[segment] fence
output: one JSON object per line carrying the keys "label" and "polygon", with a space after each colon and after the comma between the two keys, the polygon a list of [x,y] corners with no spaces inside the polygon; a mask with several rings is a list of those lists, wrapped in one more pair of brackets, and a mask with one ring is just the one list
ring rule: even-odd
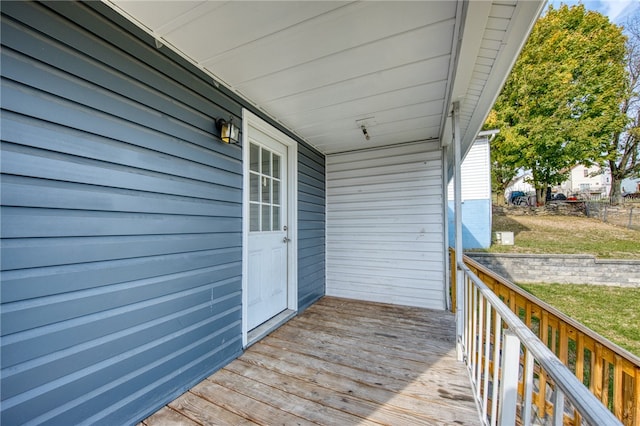
{"label": "fence", "polygon": [[[465,256],[465,264],[461,266],[463,274],[460,284],[464,286],[464,323],[467,333],[463,343],[475,390],[484,418],[491,424],[503,419],[499,404],[511,406],[508,415],[516,416],[519,424],[590,424],[599,425],[618,424],[616,417],[625,425],[640,426],[640,359],[602,337]],[[513,392],[512,399],[506,401],[498,393],[498,386],[507,386],[510,379]],[[455,283],[455,259],[452,251],[452,283]],[[456,302],[454,289],[452,294],[454,307]],[[517,360],[508,360],[509,354]]]}
{"label": "fence", "polygon": [[[634,193],[622,198],[620,203],[613,203],[610,197],[597,194],[586,195],[582,194],[577,198],[553,200],[548,201],[543,211],[550,212],[578,212],[583,213],[588,217],[596,218],[608,223],[631,229],[640,230],[640,193]],[[511,198],[506,205],[512,208],[514,206],[536,208],[536,195],[527,194]]]}
{"label": "fence", "polygon": [[627,201],[619,205],[612,205],[606,200],[601,201],[585,201],[585,212],[586,216],[599,219],[605,222],[631,229],[640,230],[640,202],[637,200]]}

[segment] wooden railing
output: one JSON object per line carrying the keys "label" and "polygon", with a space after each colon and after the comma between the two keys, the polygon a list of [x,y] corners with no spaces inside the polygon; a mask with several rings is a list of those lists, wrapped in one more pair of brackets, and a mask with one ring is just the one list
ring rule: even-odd
{"label": "wooden railing", "polygon": [[[501,333],[496,333],[490,325],[501,318],[500,330],[510,328],[486,299],[491,298],[480,289],[484,286],[503,303],[554,356],[555,360],[565,365],[581,386],[586,388],[625,425],[640,426],[640,359],[516,286],[512,283],[465,256],[463,266],[466,270],[464,284],[465,327],[470,332],[463,343],[468,364],[473,365],[471,373],[476,376],[476,394],[486,418],[497,418],[495,395],[488,395],[494,377],[498,384],[498,369],[493,369],[493,359],[501,359],[502,353],[492,355],[492,351],[503,344]],[[578,407],[582,402],[568,404],[561,409],[562,416],[558,415],[557,398],[564,384],[553,378],[538,357],[533,361],[526,343],[521,341],[523,349],[519,350],[519,367],[515,370],[518,377],[517,389],[518,399],[518,423],[547,423],[550,418],[562,419],[560,424],[582,424],[583,414]],[[451,253],[452,283],[455,284],[455,256]],[[453,286],[452,297],[452,306],[456,306],[456,292]],[[570,402],[573,395],[566,395]],[[480,284],[475,285],[476,278]]]}

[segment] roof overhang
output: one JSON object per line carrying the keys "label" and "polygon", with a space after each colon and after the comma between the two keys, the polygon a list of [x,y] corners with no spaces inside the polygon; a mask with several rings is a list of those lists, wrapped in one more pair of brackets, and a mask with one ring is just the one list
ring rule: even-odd
{"label": "roof overhang", "polygon": [[[525,1],[371,1],[357,2],[305,1],[148,1],[104,0],[107,4],[153,36],[158,46],[167,46],[319,150],[327,154],[422,140],[440,140],[443,146],[451,141],[451,102],[459,102],[461,138],[464,153],[468,150],[480,128],[545,2],[541,0]],[[365,139],[361,125],[367,129],[370,139]]]}

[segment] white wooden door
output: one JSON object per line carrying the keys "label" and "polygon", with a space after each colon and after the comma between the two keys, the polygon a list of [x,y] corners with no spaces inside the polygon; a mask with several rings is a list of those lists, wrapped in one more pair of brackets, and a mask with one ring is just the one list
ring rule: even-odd
{"label": "white wooden door", "polygon": [[247,324],[249,331],[287,309],[287,293],[288,249],[289,241],[287,229],[287,147],[264,133],[251,128],[249,148],[249,225],[248,248]]}

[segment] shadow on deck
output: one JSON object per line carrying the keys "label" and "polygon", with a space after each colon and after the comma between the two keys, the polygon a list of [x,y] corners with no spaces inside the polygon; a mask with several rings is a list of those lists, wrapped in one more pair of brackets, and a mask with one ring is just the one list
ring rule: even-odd
{"label": "shadow on deck", "polygon": [[351,425],[355,424],[436,425],[442,424],[477,425],[480,421],[464,364],[456,361],[454,316],[447,312],[326,297],[251,347],[240,357],[202,382],[144,421],[144,425],[281,424],[289,425],[322,424]]}

